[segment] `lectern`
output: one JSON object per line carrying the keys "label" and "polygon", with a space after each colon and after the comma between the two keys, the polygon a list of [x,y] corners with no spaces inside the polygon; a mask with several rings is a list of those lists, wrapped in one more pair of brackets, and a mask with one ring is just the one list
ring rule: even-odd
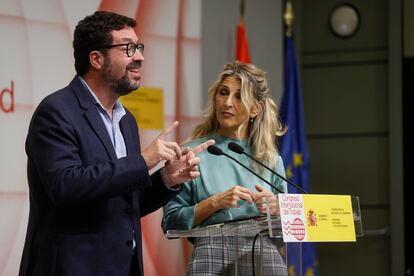
{"label": "lectern", "polygon": [[[267,215],[258,217],[244,219],[235,221],[231,221],[204,227],[198,227],[188,230],[168,230],[165,235],[169,238],[180,238],[184,237],[188,238],[203,237],[234,237],[235,244],[234,269],[234,275],[253,275],[253,272],[244,272],[240,270],[238,243],[237,244],[238,237],[253,237],[255,242],[259,245],[259,250],[251,253],[254,254],[255,266],[255,275],[263,276],[262,248],[261,246],[263,237],[268,236],[273,239],[277,240],[280,247],[283,250],[281,254],[285,261],[287,263],[287,253],[285,244],[283,241],[283,228],[280,217],[270,216],[268,213]],[[354,196],[351,199],[355,232],[357,238],[363,236],[362,219],[360,209],[359,198]],[[255,249],[252,246],[252,251]],[[288,268],[289,263],[286,264]]]}

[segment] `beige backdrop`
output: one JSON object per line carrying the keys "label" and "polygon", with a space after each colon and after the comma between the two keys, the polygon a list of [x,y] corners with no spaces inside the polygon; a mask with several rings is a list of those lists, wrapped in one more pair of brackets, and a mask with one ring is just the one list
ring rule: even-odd
{"label": "beige backdrop", "polygon": [[[26,156],[24,150],[24,145],[28,124],[33,111],[42,98],[54,91],[67,85],[75,74],[72,47],[72,33],[77,22],[85,16],[98,9],[115,11],[138,19],[137,33],[146,46],[142,85],[162,88],[165,94],[164,119],[165,126],[178,119],[183,127],[175,135],[177,140],[182,141],[199,117],[201,108],[201,65],[200,48],[201,0],[130,0],[108,1],[90,0],[86,1],[74,0],[0,0],[0,7],[0,151],[0,275],[17,275],[26,231],[28,216],[28,189],[26,175]],[[143,236],[145,271],[147,275],[184,275],[190,249],[184,240],[166,240],[160,228],[161,210],[143,219]],[[144,146],[159,134],[159,130],[141,130],[142,145]]]}

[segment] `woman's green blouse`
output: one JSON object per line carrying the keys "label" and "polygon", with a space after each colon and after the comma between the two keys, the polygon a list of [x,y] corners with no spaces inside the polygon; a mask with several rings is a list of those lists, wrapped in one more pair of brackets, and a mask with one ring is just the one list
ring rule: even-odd
{"label": "woman's green blouse", "polygon": [[[250,204],[246,202],[242,203],[239,208],[231,208],[223,209],[215,213],[199,225],[194,225],[195,221],[195,209],[199,202],[216,194],[227,190],[236,185],[245,187],[256,193],[255,185],[258,184],[267,190],[271,190],[275,194],[279,193],[275,189],[229,158],[223,155],[219,156],[213,155],[206,150],[198,154],[201,160],[199,165],[200,177],[193,180],[182,185],[182,191],[174,198],[165,205],[163,209],[164,213],[163,217],[162,226],[165,233],[168,230],[181,230],[194,228],[196,226],[203,226],[221,223],[226,221],[258,216],[260,214],[254,204]],[[243,154],[238,154],[228,149],[228,143],[235,142],[242,146],[247,154],[252,155],[250,146],[247,140],[231,139],[214,134],[194,140],[186,145],[192,148],[205,141],[213,138],[216,142],[216,146],[246,166],[253,169],[252,160],[247,156]],[[259,172],[255,169],[260,175],[282,191],[286,191],[286,182],[265,169]],[[275,166],[277,173],[285,177],[285,170],[281,156],[277,154]]]}

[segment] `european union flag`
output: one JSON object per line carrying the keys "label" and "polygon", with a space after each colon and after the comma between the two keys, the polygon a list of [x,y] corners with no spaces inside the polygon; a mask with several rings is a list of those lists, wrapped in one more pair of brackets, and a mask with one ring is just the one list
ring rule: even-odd
{"label": "european union flag", "polygon": [[[306,144],[301,93],[301,85],[297,66],[295,50],[293,39],[289,35],[285,41],[285,89],[281,106],[281,119],[284,124],[288,126],[287,134],[281,138],[281,155],[283,159],[286,170],[286,176],[294,183],[303,188],[306,192],[310,192],[309,173],[309,157]],[[302,250],[299,243],[288,243],[287,250],[288,271],[290,276],[303,275],[309,276],[317,274],[316,266],[317,266],[315,245],[312,243],[302,243]],[[301,193],[293,187],[288,188],[289,193]],[[299,264],[302,260],[302,266]]]}

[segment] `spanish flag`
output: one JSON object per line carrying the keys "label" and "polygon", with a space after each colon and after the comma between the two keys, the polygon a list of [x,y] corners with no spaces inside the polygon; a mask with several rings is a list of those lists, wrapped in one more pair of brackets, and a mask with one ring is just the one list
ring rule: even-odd
{"label": "spanish flag", "polygon": [[245,25],[243,20],[242,18],[237,26],[236,41],[236,59],[240,61],[240,62],[249,63],[251,62],[248,45],[246,32]]}
{"label": "spanish flag", "polygon": [[235,58],[241,62],[245,63],[249,63],[251,62],[248,45],[246,30],[244,22],[244,1],[242,0],[240,3],[240,18],[239,22],[237,26],[236,35],[236,54]]}

